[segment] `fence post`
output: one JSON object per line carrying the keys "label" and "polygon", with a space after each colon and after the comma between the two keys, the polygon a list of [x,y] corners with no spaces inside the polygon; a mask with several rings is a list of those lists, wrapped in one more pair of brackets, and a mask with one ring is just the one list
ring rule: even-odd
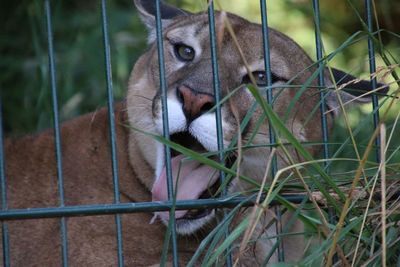
{"label": "fence post", "polygon": [[[165,65],[164,56],[163,39],[161,13],[160,4],[160,0],[155,0],[156,6],[156,30],[157,48],[159,64],[160,85],[161,93],[162,114],[163,122],[163,137],[170,141],[169,124],[168,117],[167,94],[167,86],[165,74]],[[173,266],[175,267],[179,266],[178,255],[178,249],[176,232],[175,211],[175,207],[173,182],[171,162],[171,150],[169,146],[164,146],[165,163],[167,179],[168,199],[169,201],[173,201],[174,204],[170,210],[169,217],[169,224],[170,232],[172,240],[173,262]],[[168,238],[166,235],[166,241]]]}
{"label": "fence post", "polygon": [[[45,0],[45,9],[46,19],[47,33],[48,49],[49,61],[50,81],[52,96],[53,111],[54,131],[55,149],[55,153],[57,169],[58,186],[59,198],[59,203],[60,207],[64,207],[64,196],[62,164],[62,159],[61,142],[59,120],[58,107],[57,90],[56,69],[53,44],[52,26],[51,11],[50,0]],[[60,222],[61,232],[61,236],[62,262],[64,267],[68,266],[68,248],[67,227],[66,218],[62,217]]]}
{"label": "fence post", "polygon": [[[217,50],[218,50],[216,37],[215,24],[215,20],[214,1],[210,0],[208,3],[208,15],[209,29],[210,39],[211,57],[213,77],[213,89],[216,106],[215,114],[216,122],[216,127],[218,147],[218,155],[219,163],[223,164],[225,162],[224,155],[223,133],[222,126],[222,118],[220,104],[221,99],[220,82],[219,76],[218,57]],[[231,253],[228,253],[226,260],[227,267],[232,266],[232,258]],[[225,173],[221,170],[219,172],[221,184],[224,184],[225,178]],[[225,229],[225,236],[227,237],[229,234],[229,229],[228,225]],[[221,193],[222,197],[226,195],[226,188]],[[226,211],[224,208],[224,216],[226,216]]]}
{"label": "fence post", "polygon": [[[7,200],[7,187],[5,172],[5,160],[4,145],[3,130],[2,107],[2,102],[1,89],[0,92],[0,175],[1,197],[1,211],[5,211],[8,209]],[[8,227],[7,223],[3,221],[2,224],[2,234],[3,256],[3,265],[6,267],[10,267],[9,244],[9,238]]]}
{"label": "fence post", "polygon": [[[270,53],[269,38],[269,34],[267,12],[267,0],[260,0],[260,4],[262,24],[263,45],[264,63],[264,67],[267,79],[267,92],[266,90],[267,103],[272,106],[273,100],[272,76],[271,71]],[[276,239],[277,245],[278,260],[281,262],[284,262],[284,249],[282,240],[279,235],[282,231],[281,214],[282,216],[279,206],[274,207],[277,218],[276,229],[277,237]],[[276,142],[275,134],[271,126],[269,126],[269,141],[272,146],[275,146]],[[272,160],[271,171],[271,176],[274,177],[278,168],[276,156],[274,156]]]}
{"label": "fence post", "polygon": [[[313,0],[314,19],[315,31],[316,54],[316,58],[318,63],[318,85],[320,89],[320,106],[321,120],[323,148],[323,157],[325,160],[323,164],[325,171],[328,172],[329,165],[327,160],[331,156],[329,155],[328,138],[329,138],[327,125],[326,102],[325,82],[324,75],[325,64],[324,63],[322,37],[321,39],[320,16],[319,0]],[[336,214],[334,210],[330,207],[328,208],[329,222],[335,224],[336,222]],[[336,263],[338,261],[337,254],[335,254],[333,258],[333,263]]]}
{"label": "fence post", "polygon": [[[114,192],[114,203],[119,205],[120,201],[118,167],[116,140],[115,122],[113,100],[112,70],[111,62],[110,49],[110,45],[109,41],[108,32],[107,11],[106,0],[102,0],[101,3],[102,27],[104,49],[106,78],[107,86],[107,101],[108,105],[109,127],[110,140],[111,156],[112,172]],[[123,254],[122,226],[120,214],[116,214],[115,217],[116,228],[117,234],[116,234],[118,261],[118,266],[122,267],[124,265]]]}
{"label": "fence post", "polygon": [[[368,42],[369,70],[371,77],[371,89],[374,90],[377,88],[377,82],[376,75],[374,75],[376,72],[375,49],[374,43],[372,35],[373,35],[373,22],[371,4],[371,0],[365,0],[365,6],[366,16],[368,31]],[[372,106],[374,111],[373,114],[373,120],[374,128],[378,127],[379,119],[379,106],[378,97],[376,94],[372,94]],[[380,139],[378,135],[374,142],[376,147],[375,152],[375,156],[376,162],[380,163]]]}

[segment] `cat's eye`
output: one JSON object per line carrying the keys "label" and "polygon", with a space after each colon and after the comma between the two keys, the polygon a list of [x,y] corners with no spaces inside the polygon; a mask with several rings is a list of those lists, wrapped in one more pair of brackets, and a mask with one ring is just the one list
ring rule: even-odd
{"label": "cat's eye", "polygon": [[188,62],[193,60],[195,56],[195,50],[191,47],[181,43],[179,44],[175,44],[174,47],[176,57],[181,61]]}
{"label": "cat's eye", "polygon": [[[267,78],[265,71],[255,71],[251,73],[254,77],[257,86],[264,87],[268,85]],[[249,75],[247,73],[242,79],[242,84],[251,84],[252,82]],[[271,74],[271,83],[274,83],[278,81],[279,79],[277,76],[272,73]]]}

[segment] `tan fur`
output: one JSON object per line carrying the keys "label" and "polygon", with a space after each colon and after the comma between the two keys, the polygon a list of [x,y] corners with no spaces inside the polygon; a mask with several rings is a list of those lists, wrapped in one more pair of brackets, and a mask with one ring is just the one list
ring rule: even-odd
{"label": "tan fur", "polygon": [[[134,128],[155,134],[161,134],[160,122],[161,112],[157,53],[156,46],[153,42],[149,49],[136,63],[129,81],[127,101],[119,103],[115,106],[117,138],[117,151],[121,198],[122,202],[152,201],[151,191],[161,157],[161,145],[150,137],[138,132]],[[104,204],[113,202],[113,193],[107,109],[101,109],[93,113],[82,116],[62,124],[61,131],[65,205]],[[52,129],[39,134],[5,142],[6,170],[9,209],[23,208],[58,207],[57,177]],[[165,56],[168,98],[176,102],[176,88],[184,84],[202,93],[213,95],[213,84],[208,34],[207,13],[193,15],[188,14],[174,18],[164,19],[164,52]],[[115,222],[113,216],[67,217],[70,266],[115,266],[117,261],[116,249]],[[60,248],[59,218],[9,221],[11,261],[12,266],[60,266],[61,259]],[[126,266],[143,266],[158,265],[161,254],[165,228],[160,221],[150,225],[151,213],[122,215],[124,256]],[[300,47],[290,39],[277,31],[270,30],[270,38],[272,72],[287,80],[294,78],[292,84],[304,84],[315,69],[309,67],[313,63]],[[296,137],[303,141],[317,141],[321,139],[320,115],[319,109],[309,117],[319,100],[318,90],[309,88],[299,98],[288,117],[286,124]],[[247,72],[230,35],[226,30],[218,49],[220,77],[222,96],[228,95],[229,91],[241,85],[241,79]],[[228,13],[233,29],[252,71],[263,70],[262,43],[260,26]],[[229,99],[230,103],[222,105],[224,144],[228,145],[237,132],[237,119],[242,120],[254,100],[244,86]],[[270,151],[269,147],[244,151],[241,166],[242,174],[261,181]],[[273,245],[262,238],[241,257],[241,265],[252,266],[261,262]],[[191,64],[186,65],[176,60],[171,42],[185,42],[196,49],[200,56]],[[189,260],[202,238],[202,234],[179,237],[179,255],[182,266]],[[274,109],[278,115],[283,117],[296,90],[275,89]],[[284,240],[287,261],[301,258],[303,242],[301,236]],[[273,215],[266,213],[256,228],[255,237],[266,237],[275,235],[274,227],[266,229]],[[252,144],[268,143],[268,123],[265,119]],[[257,119],[261,117],[262,111],[258,108],[243,135],[243,141],[247,140],[254,130]],[[208,120],[193,130],[195,135],[207,127],[211,134],[215,130],[210,115]],[[215,135],[197,137],[208,150],[215,145]],[[235,192],[249,186],[236,180],[231,183],[230,192]],[[137,0],[136,5],[147,23],[151,23],[152,18]],[[302,225],[298,223],[293,226],[293,232],[302,231]],[[218,30],[222,28],[219,12],[216,18]],[[171,111],[170,118],[176,115],[178,104]],[[232,106],[240,118],[233,118]],[[284,160],[278,160],[281,167],[286,164]],[[329,130],[333,124],[329,115]],[[319,148],[309,148],[314,154]],[[244,217],[236,217],[238,224]],[[271,260],[276,262],[276,254]]]}
{"label": "tan fur", "polygon": [[[108,129],[108,112],[103,108],[93,113],[85,115],[63,124],[61,129],[62,139],[64,186],[66,205],[97,204],[113,203],[113,191]],[[54,155],[53,132],[49,130],[38,135],[25,137],[18,140],[6,140],[5,146],[8,201],[10,209],[21,208],[53,207],[58,206],[57,180]],[[68,218],[69,260],[70,266],[115,266],[117,261],[115,221],[113,216],[84,217]],[[61,266],[59,219],[34,219],[36,220],[9,221],[11,261],[12,266]],[[146,266],[158,263],[161,254],[165,228],[160,224],[149,224],[152,215],[147,213],[123,215],[124,257],[126,266]],[[137,173],[143,173],[145,161],[141,159],[142,166],[139,170],[130,167],[128,157],[128,138],[129,130],[126,126],[125,103],[120,103],[115,106],[117,127],[117,139],[121,201],[128,202],[151,201],[150,194],[137,177]],[[180,257],[184,263],[195,250],[198,238],[183,237],[180,241]],[[138,149],[136,155],[138,160],[142,157]]]}

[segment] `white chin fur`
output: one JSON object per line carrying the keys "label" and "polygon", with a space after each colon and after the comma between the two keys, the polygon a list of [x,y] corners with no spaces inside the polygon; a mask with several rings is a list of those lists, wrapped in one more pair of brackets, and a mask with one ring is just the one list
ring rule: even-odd
{"label": "white chin fur", "polygon": [[[182,219],[176,220],[176,230],[178,234],[183,235],[190,235],[196,232],[209,223],[215,216],[215,210],[212,210],[210,214],[201,218],[193,220]],[[168,226],[169,221],[166,219],[161,219],[163,223],[167,226]]]}

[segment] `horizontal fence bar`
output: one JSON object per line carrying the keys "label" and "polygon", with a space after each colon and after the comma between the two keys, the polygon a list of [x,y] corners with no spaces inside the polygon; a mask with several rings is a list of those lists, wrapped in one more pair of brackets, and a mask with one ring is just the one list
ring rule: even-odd
{"label": "horizontal fence bar", "polygon": [[[0,213],[0,220],[30,219],[62,217],[104,215],[109,215],[121,213],[134,213],[143,212],[166,211],[170,210],[174,206],[176,210],[189,209],[210,208],[233,207],[239,204],[243,203],[243,206],[253,206],[256,196],[252,198],[238,197],[234,198],[230,197],[213,199],[205,199],[178,201],[174,203],[171,201],[145,202],[110,204],[88,205],[82,205],[58,207],[19,209],[9,209]],[[291,202],[297,204],[302,202],[306,196],[303,195],[293,195],[289,196],[281,196]],[[270,205],[275,205],[279,203],[277,200],[272,200]]]}

